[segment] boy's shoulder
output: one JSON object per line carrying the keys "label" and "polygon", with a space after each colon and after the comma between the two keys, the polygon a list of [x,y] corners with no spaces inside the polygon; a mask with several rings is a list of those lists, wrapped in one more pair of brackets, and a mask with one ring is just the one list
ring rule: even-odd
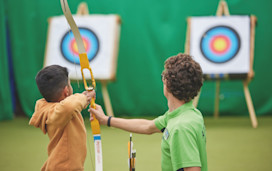
{"label": "boy's shoulder", "polygon": [[55,105],[57,102],[48,102],[43,98],[39,99],[36,101],[35,107],[35,111],[42,108],[47,108],[47,107]]}

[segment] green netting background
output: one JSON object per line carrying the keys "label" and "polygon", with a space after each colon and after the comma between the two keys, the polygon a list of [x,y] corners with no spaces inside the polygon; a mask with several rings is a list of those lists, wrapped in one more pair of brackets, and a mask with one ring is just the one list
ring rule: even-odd
{"label": "green netting background", "polygon": [[10,86],[9,77],[8,57],[7,51],[6,26],[6,19],[4,2],[1,0],[0,3],[0,31],[1,29],[0,36],[0,78],[1,82],[0,87],[0,120],[8,119],[12,119],[13,117],[12,103]]}
{"label": "green netting background", "polygon": [[[183,52],[186,35],[186,18],[192,16],[215,15],[219,0],[173,0],[169,1],[161,0],[140,0],[136,1],[118,0],[86,0],[91,14],[120,14],[122,21],[119,55],[118,59],[117,78],[115,82],[109,84],[108,87],[115,116],[154,116],[161,115],[167,108],[167,103],[162,92],[162,84],[160,76],[165,59],[180,52]],[[1,71],[0,76],[1,82],[0,109],[1,107],[0,119],[12,117],[11,101],[8,77],[8,71],[5,36],[6,23],[3,21],[7,18],[7,25],[9,29],[16,88],[21,106],[27,116],[31,116],[34,109],[35,101],[41,97],[35,84],[35,75],[42,68],[48,27],[48,17],[63,15],[59,0],[0,0],[1,36]],[[270,90],[272,86],[272,79],[269,75],[272,71],[271,63],[272,59],[272,22],[271,18],[272,12],[272,0],[257,1],[253,0],[227,0],[232,15],[248,15],[253,14],[257,16],[258,20],[256,31],[254,69],[256,74],[254,79],[249,86],[257,115],[267,115],[272,113],[272,98]],[[243,89],[242,81],[225,81],[221,83],[220,96],[220,115],[248,115]],[[215,82],[204,82],[198,108],[203,112],[204,116],[213,115]],[[72,13],[76,13],[77,7],[81,1],[75,0],[68,0]],[[98,84],[97,95],[97,102],[103,104],[100,87]],[[75,82],[73,86],[76,92],[83,90],[82,83],[80,89]]]}

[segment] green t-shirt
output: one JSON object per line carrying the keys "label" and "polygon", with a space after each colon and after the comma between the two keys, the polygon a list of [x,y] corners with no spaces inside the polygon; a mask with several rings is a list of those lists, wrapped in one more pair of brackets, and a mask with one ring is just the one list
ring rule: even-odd
{"label": "green t-shirt", "polygon": [[191,167],[201,167],[201,171],[207,171],[207,164],[206,141],[206,134],[204,122],[201,112],[194,107],[192,101],[186,103],[178,108],[171,112],[168,111],[163,115],[155,119],[155,124],[158,129],[163,130],[163,136],[161,146],[162,156],[161,161],[162,167],[162,171],[175,171],[182,168]]}

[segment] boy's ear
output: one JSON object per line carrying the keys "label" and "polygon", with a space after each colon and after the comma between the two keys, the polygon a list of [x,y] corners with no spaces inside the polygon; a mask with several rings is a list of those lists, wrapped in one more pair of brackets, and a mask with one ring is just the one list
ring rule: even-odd
{"label": "boy's ear", "polygon": [[69,88],[70,87],[66,86],[65,87],[63,90],[63,95],[66,97],[70,96],[69,95]]}
{"label": "boy's ear", "polygon": [[64,88],[58,101],[59,102],[63,100],[67,97],[69,96],[69,87],[68,86],[64,86],[66,87]]}

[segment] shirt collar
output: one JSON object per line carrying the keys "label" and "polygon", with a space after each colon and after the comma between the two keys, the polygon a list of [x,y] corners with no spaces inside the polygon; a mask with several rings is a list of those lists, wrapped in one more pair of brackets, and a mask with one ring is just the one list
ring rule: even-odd
{"label": "shirt collar", "polygon": [[183,113],[183,112],[188,110],[191,109],[195,108],[193,104],[193,100],[190,101],[182,105],[171,112],[168,111],[167,114],[169,119],[172,118],[173,118]]}

